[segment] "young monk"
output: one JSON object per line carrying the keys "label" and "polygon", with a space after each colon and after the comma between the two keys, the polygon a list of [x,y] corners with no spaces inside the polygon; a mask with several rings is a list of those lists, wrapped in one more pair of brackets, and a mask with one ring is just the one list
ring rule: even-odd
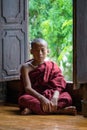
{"label": "young monk", "polygon": [[47,115],[45,114],[68,114],[75,115],[76,113],[76,109],[74,106],[70,106],[72,105],[72,99],[68,92],[65,91],[66,87],[66,82],[59,67],[54,62],[47,60],[46,59],[48,51],[47,43],[44,39],[38,38],[36,39],[34,39],[31,43],[31,54],[33,55],[33,59],[30,60],[23,64],[21,68],[21,83],[22,81],[21,88],[21,93],[19,97],[18,101],[22,115],[26,115],[31,113]]}

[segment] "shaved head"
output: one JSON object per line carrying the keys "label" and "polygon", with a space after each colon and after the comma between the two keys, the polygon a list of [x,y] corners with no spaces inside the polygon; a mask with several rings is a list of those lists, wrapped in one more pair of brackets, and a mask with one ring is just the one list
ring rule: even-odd
{"label": "shaved head", "polygon": [[48,44],[44,39],[40,38],[38,38],[34,39],[31,43],[31,48],[33,48],[34,44],[41,44],[47,47],[48,45]]}

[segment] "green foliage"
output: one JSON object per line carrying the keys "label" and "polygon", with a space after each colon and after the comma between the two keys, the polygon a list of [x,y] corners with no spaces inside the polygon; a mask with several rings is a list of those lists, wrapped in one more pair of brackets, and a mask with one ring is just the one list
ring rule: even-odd
{"label": "green foliage", "polygon": [[64,75],[67,81],[68,80],[72,80],[72,58],[72,30],[73,32],[72,23],[73,23],[72,18],[72,0],[29,0],[29,40],[31,40],[37,37],[39,37],[43,38],[48,42],[50,50],[49,57],[57,63],[62,69]]}

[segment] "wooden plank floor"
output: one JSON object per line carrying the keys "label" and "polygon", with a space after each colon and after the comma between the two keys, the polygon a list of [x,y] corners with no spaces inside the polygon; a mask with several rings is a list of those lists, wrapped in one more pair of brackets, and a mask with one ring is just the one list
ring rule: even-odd
{"label": "wooden plank floor", "polygon": [[20,115],[19,110],[20,109],[16,106],[0,106],[0,130],[87,130],[87,118],[86,118],[81,115],[72,116],[62,115],[51,115],[47,116],[37,115],[32,115],[24,116]]}

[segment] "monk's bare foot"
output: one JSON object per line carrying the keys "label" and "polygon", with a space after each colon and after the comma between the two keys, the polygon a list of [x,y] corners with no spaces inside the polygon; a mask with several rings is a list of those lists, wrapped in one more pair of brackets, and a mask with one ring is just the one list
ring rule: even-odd
{"label": "monk's bare foot", "polygon": [[32,113],[30,109],[26,108],[22,111],[21,110],[21,115],[28,115]]}
{"label": "monk's bare foot", "polygon": [[61,114],[72,115],[76,115],[77,113],[76,107],[74,106],[68,106],[70,107],[66,107],[63,109],[58,110],[57,114]]}

